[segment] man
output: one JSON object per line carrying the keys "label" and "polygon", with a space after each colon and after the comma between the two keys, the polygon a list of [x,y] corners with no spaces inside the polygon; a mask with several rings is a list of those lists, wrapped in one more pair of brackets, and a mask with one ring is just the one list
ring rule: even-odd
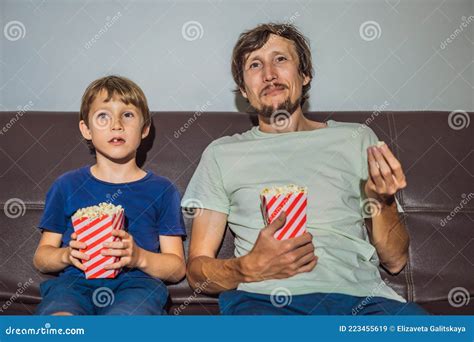
{"label": "man", "polygon": [[[204,292],[219,294],[219,302],[221,314],[425,314],[424,310],[395,293],[381,278],[378,269],[379,262],[391,273],[399,273],[407,263],[409,239],[406,229],[398,214],[395,193],[407,185],[400,163],[386,145],[376,147],[378,139],[370,128],[359,124],[333,121],[318,122],[307,119],[302,112],[313,74],[310,49],[304,36],[292,25],[265,24],[243,33],[233,50],[232,73],[239,91],[258,113],[258,126],[244,133],[218,139],[207,147],[183,197],[182,206],[195,208],[186,279],[193,288],[201,286]],[[308,188],[307,232],[298,237],[281,241],[272,236],[286,221],[284,212],[271,224],[265,226],[260,207],[259,192],[266,187],[290,184]],[[222,259],[215,258],[227,224],[235,234],[235,258]],[[363,208],[367,203],[372,207],[372,227],[365,229]]]}

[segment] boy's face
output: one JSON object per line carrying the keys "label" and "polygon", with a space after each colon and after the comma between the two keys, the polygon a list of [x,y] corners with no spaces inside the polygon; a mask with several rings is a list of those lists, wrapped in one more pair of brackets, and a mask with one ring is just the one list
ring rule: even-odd
{"label": "boy's face", "polygon": [[130,159],[136,155],[136,151],[140,144],[142,139],[148,135],[150,126],[143,127],[144,121],[143,116],[140,110],[132,104],[127,105],[121,101],[120,97],[115,95],[107,102],[105,101],[108,96],[107,91],[102,90],[95,98],[91,105],[87,123],[81,120],[79,126],[84,139],[91,140],[96,152],[110,160],[118,162]]}
{"label": "boy's face", "polygon": [[285,103],[298,103],[302,93],[302,87],[310,82],[310,77],[301,74],[298,69],[299,65],[299,58],[295,47],[292,41],[277,35],[271,34],[268,40],[263,47],[250,53],[244,65],[244,70],[243,74],[244,78],[245,89],[241,89],[242,94],[258,112],[265,112],[264,109],[269,108],[270,112],[278,109]]}

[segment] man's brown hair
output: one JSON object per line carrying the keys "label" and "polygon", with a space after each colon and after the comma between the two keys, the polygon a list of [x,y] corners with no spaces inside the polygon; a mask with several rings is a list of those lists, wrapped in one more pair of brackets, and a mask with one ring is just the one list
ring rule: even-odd
{"label": "man's brown hair", "polygon": [[107,93],[107,97],[106,102],[111,100],[110,99],[115,95],[119,96],[121,101],[127,105],[131,104],[138,108],[143,116],[144,122],[143,128],[149,126],[151,123],[150,113],[145,95],[139,86],[132,81],[124,77],[112,75],[110,76],[103,77],[92,82],[86,89],[82,99],[80,111],[80,120],[84,120],[87,126],[89,126],[89,112],[92,103],[98,94],[104,89]]}
{"label": "man's brown hair", "polygon": [[235,92],[240,92],[240,89],[245,89],[243,73],[244,65],[250,53],[263,47],[268,41],[272,34],[285,38],[292,41],[294,45],[299,58],[299,63],[298,70],[302,75],[310,77],[309,83],[303,86],[300,106],[303,105],[308,98],[307,93],[311,86],[311,80],[313,76],[313,70],[311,56],[311,52],[307,38],[292,24],[266,23],[268,24],[262,24],[250,30],[243,32],[240,36],[233,50],[232,59],[232,66],[231,66],[233,78],[237,85]]}

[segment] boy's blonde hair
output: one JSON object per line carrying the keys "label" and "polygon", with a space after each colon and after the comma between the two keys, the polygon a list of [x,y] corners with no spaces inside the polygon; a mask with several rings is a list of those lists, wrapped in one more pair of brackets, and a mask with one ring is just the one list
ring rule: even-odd
{"label": "boy's blonde hair", "polygon": [[124,77],[111,75],[93,81],[86,89],[82,99],[80,110],[80,120],[83,120],[89,128],[89,113],[91,105],[97,95],[103,90],[104,90],[108,93],[106,101],[108,101],[115,95],[119,96],[122,102],[126,104],[126,105],[131,104],[138,108],[143,116],[144,122],[143,128],[150,126],[151,122],[150,114],[146,98],[140,87],[132,81]]}

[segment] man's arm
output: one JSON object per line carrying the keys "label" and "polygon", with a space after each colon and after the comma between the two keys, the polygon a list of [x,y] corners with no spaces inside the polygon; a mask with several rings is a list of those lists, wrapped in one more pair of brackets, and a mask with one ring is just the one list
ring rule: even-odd
{"label": "man's arm", "polygon": [[408,258],[409,236],[406,228],[399,215],[395,201],[391,204],[384,204],[374,211],[371,221],[368,225],[369,229],[369,234],[371,242],[375,247],[379,256],[381,263],[390,273],[395,274],[400,272],[405,266]]}
{"label": "man's arm", "polygon": [[187,279],[191,287],[198,288],[207,293],[219,293],[226,290],[235,289],[240,283],[260,281],[266,279],[272,279],[287,278],[301,272],[309,272],[316,266],[317,258],[314,254],[314,247],[312,243],[312,237],[308,232],[294,239],[283,241],[276,240],[273,236],[274,232],[283,226],[286,219],[284,213],[270,225],[261,230],[253,249],[246,255],[240,258],[222,259],[216,259],[217,252],[224,236],[227,220],[227,215],[219,212],[205,209],[198,209],[193,222],[192,235],[190,243],[189,258],[187,268]]}
{"label": "man's arm", "polygon": [[399,190],[405,188],[407,184],[400,162],[394,156],[386,144],[384,144],[380,147],[369,147],[368,151],[368,159],[369,177],[365,187],[366,194],[369,199],[372,206],[372,225],[369,231],[370,238],[378,253],[381,263],[390,273],[395,274],[400,272],[406,265],[408,258],[409,236],[407,230],[398,213],[395,198],[395,193]]}

